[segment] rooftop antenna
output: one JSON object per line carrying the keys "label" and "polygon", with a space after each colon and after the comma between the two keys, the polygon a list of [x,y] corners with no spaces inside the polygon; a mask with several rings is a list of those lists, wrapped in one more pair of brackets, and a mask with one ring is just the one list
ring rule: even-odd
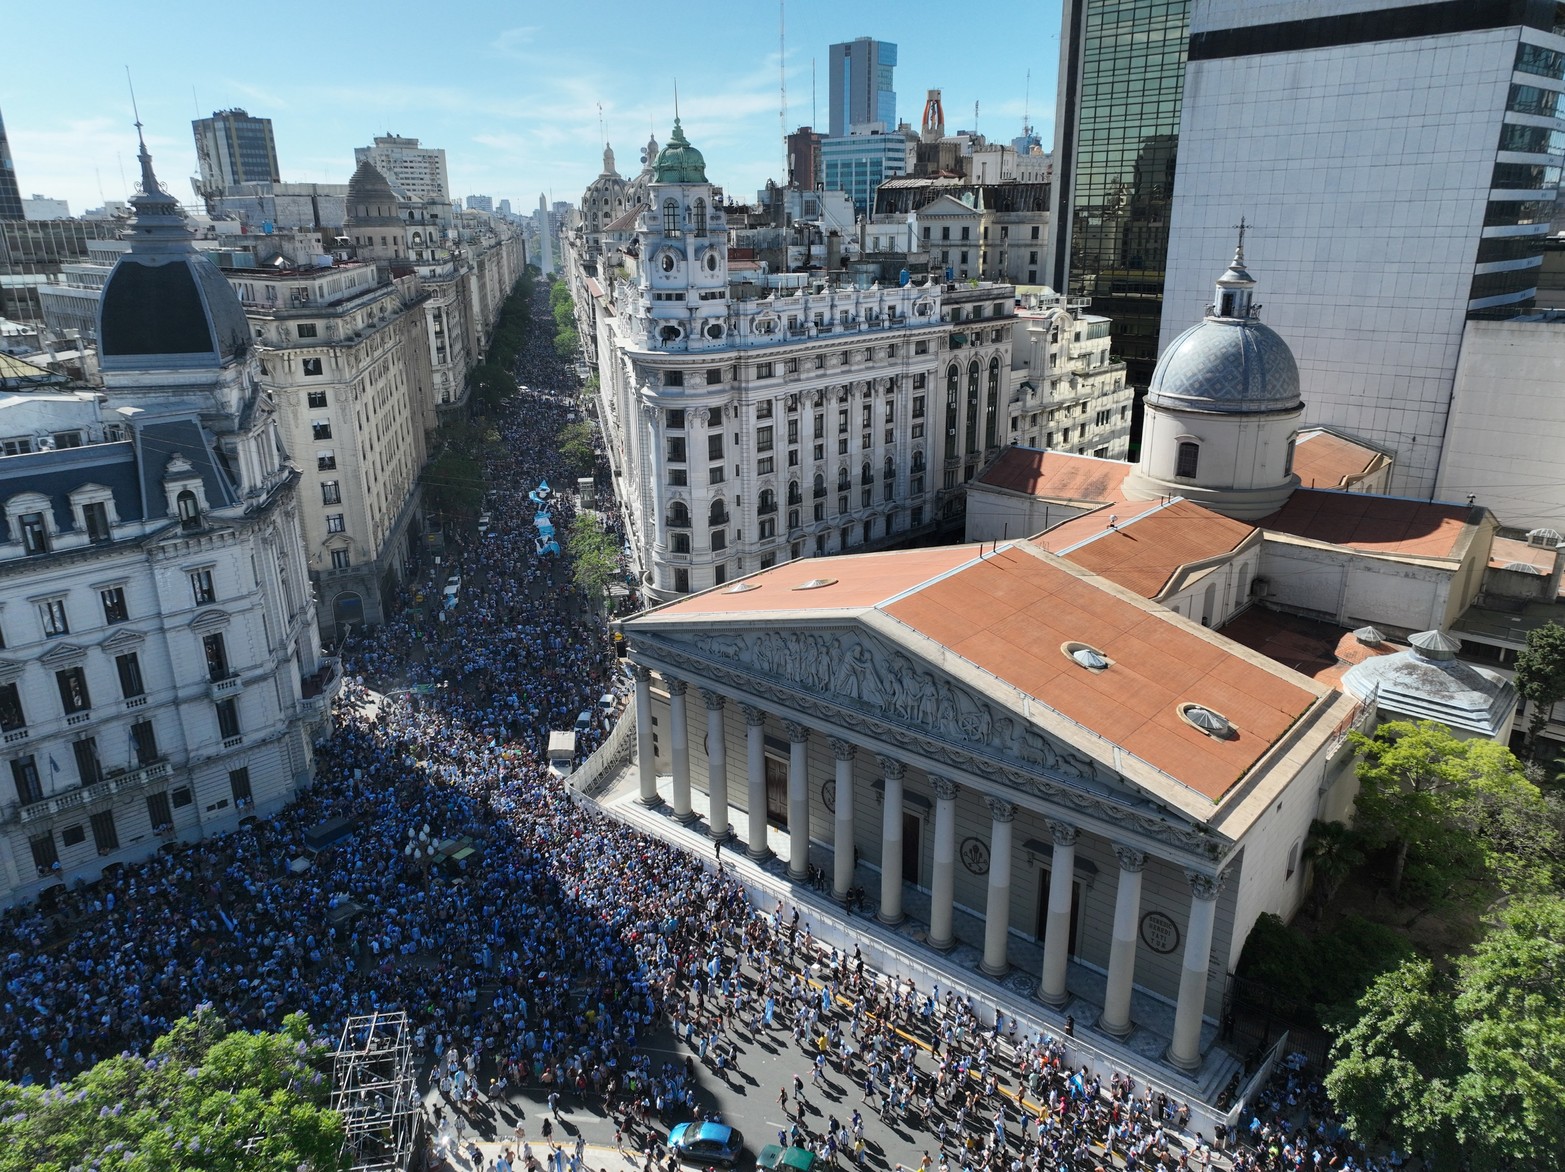
{"label": "rooftop antenna", "polygon": [[817,99],[816,72],[816,60],[813,56],[811,60],[812,76],[812,111],[811,128],[815,129],[818,116],[816,105]]}
{"label": "rooftop antenna", "polygon": [[193,111],[198,120],[200,116],[200,107],[196,87],[192,84],[192,91]]}
{"label": "rooftop antenna", "polygon": [[780,143],[782,151],[782,173],[786,179],[788,172],[787,141],[788,129],[787,120],[786,71],[785,42],[785,0],[779,0],[779,76],[780,98],[779,114],[780,132]]}
{"label": "rooftop antenna", "polygon": [[606,138],[604,127],[603,112],[602,103],[598,101],[597,106],[598,117],[600,128],[600,141],[604,141]]}
{"label": "rooftop antenna", "polygon": [[678,95],[677,78],[674,78],[673,83],[675,114],[675,121],[679,122],[679,102]]}
{"label": "rooftop antenna", "polygon": [[975,139],[978,137],[979,101],[975,100],[974,105],[973,135]]}
{"label": "rooftop antenna", "polygon": [[127,78],[127,83],[133,108],[134,124],[138,131],[138,139],[142,137],[142,129],[143,125],[139,118],[139,108],[138,110],[131,73],[127,64],[125,67]]}
{"label": "rooftop antenna", "polygon": [[1024,137],[1031,134],[1030,117],[1030,67],[1026,72],[1026,80],[1025,84],[1023,131]]}

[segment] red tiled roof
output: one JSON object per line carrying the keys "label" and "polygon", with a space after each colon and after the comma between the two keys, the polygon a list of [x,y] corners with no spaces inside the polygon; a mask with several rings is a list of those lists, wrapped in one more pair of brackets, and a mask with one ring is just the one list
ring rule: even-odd
{"label": "red tiled roof", "polygon": [[[1121,502],[1117,514],[1111,505],[1052,529],[1039,538],[1040,543],[1070,560],[1148,598],[1158,597],[1181,567],[1232,552],[1255,531],[1253,527],[1181,499],[1166,504]],[[1118,515],[1116,527],[1108,526],[1108,516]]]}
{"label": "red tiled roof", "polygon": [[[997,679],[1038,700],[1216,803],[1318,699],[1314,691],[1159,607],[1129,599],[1089,572],[1069,565],[1028,541],[980,555],[981,546],[945,547],[792,562],[751,576],[760,589],[730,595],[723,587],[681,600],[633,621],[653,626],[663,621],[727,616],[790,622],[800,610],[878,610]],[[1237,731],[1229,740],[1213,740],[1180,719],[1177,704],[1200,703],[1224,714]],[[1065,641],[1082,641],[1106,653],[1113,666],[1097,674],[1082,668],[1060,650]],[[791,588],[814,577],[836,578],[834,586],[800,592]]]}
{"label": "red tiled roof", "polygon": [[1386,457],[1379,451],[1326,430],[1306,431],[1300,436],[1295,447],[1293,470],[1304,487],[1328,489],[1349,487],[1355,480],[1371,470]]}
{"label": "red tiled roof", "polygon": [[1106,501],[1118,499],[1121,484],[1133,466],[1125,462],[1022,447],[1011,447],[1004,450],[976,479],[978,483],[1027,495],[1077,501]]}
{"label": "red tiled roof", "polygon": [[1348,668],[1376,656],[1394,653],[1404,648],[1387,642],[1373,648],[1359,642],[1353,633],[1332,623],[1251,606],[1220,630],[1222,634],[1280,664],[1331,687],[1340,689],[1342,676]]}
{"label": "red tiled roof", "polygon": [[1445,558],[1457,557],[1457,548],[1464,535],[1481,521],[1484,511],[1481,507],[1428,502],[1369,494],[1299,488],[1281,510],[1257,522],[1262,529],[1367,551]]}

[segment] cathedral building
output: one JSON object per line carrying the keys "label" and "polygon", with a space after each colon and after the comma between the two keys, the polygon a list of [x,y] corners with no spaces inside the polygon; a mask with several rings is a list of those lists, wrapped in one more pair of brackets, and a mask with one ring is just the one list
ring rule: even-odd
{"label": "cathedral building", "polygon": [[197,839],[279,809],[310,781],[313,740],[329,731],[329,704],[341,682],[336,662],[322,657],[306,567],[297,494],[300,479],[281,438],[275,405],[259,385],[257,360],[243,308],[222,273],[198,251],[176,201],[160,187],[143,144],[141,190],[125,235],[129,248],[111,272],[100,303],[99,330],[104,388],[101,395],[54,390],[0,397],[0,428],[9,438],[0,461],[0,577],[7,579],[0,608],[0,723],[11,791],[0,800],[0,904],[8,904],[147,856],[169,841]]}

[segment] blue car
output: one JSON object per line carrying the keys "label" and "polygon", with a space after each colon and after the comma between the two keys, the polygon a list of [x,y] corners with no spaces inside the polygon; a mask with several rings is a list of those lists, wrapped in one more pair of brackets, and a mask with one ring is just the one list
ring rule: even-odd
{"label": "blue car", "polygon": [[706,1122],[690,1122],[677,1125],[668,1133],[668,1146],[685,1162],[731,1166],[737,1163],[743,1151],[743,1136],[738,1130],[723,1124]]}

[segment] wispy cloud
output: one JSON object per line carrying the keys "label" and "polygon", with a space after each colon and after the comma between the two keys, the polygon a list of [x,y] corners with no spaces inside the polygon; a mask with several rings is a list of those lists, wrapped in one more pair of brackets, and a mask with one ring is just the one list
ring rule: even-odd
{"label": "wispy cloud", "polygon": [[502,30],[489,45],[489,51],[491,55],[522,60],[531,60],[537,55],[532,50],[540,30],[540,26],[519,26]]}

